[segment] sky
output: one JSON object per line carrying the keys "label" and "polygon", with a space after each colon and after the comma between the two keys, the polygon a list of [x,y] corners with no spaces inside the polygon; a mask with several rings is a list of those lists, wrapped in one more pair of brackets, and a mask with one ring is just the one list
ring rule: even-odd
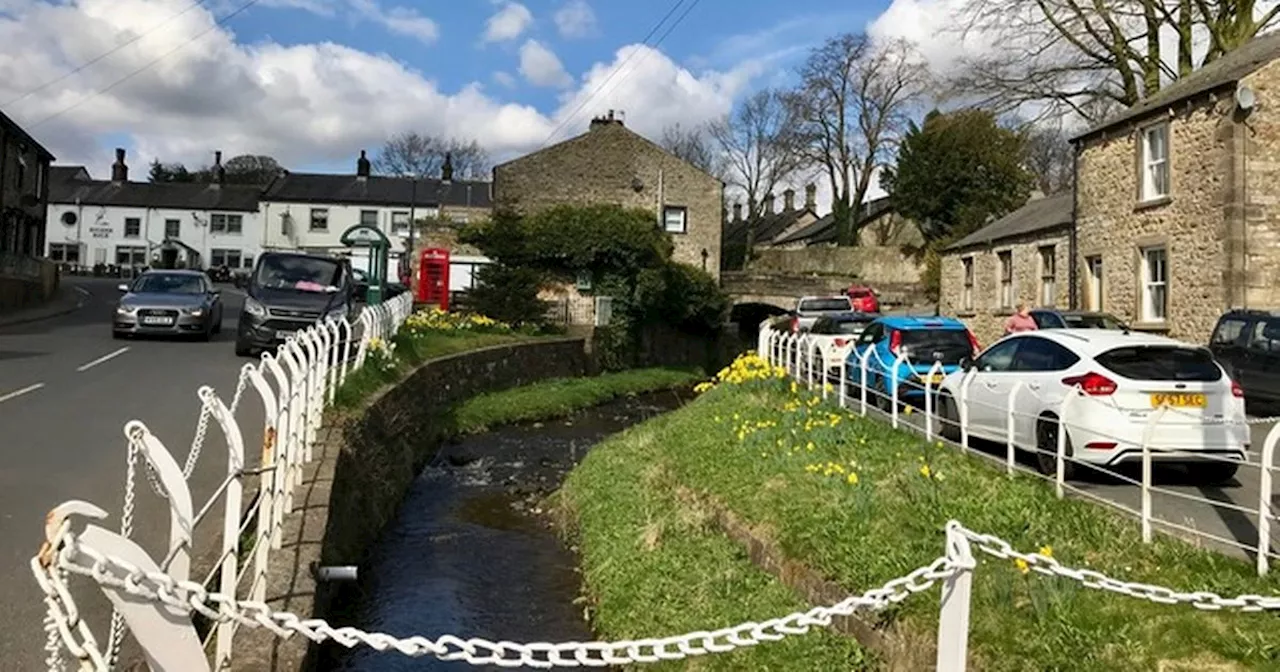
{"label": "sky", "polygon": [[477,141],[499,162],[584,132],[592,116],[621,109],[630,128],[655,139],[670,123],[695,124],[721,116],[751,91],[790,83],[808,49],[841,32],[863,31],[880,38],[903,37],[916,41],[929,60],[942,63],[960,53],[956,38],[938,34],[956,0],[802,0],[786,3],[747,0],[667,0],[628,2],[597,0],[457,0],[448,3],[417,0],[0,0],[0,108],[53,152],[61,164],[85,164],[96,178],[107,177],[116,146],[128,149],[132,178],[141,180],[151,159],[204,166],[218,149],[227,157],[247,153],[272,155],[290,170],[352,172],[360,149],[374,153],[387,138],[405,130]]}

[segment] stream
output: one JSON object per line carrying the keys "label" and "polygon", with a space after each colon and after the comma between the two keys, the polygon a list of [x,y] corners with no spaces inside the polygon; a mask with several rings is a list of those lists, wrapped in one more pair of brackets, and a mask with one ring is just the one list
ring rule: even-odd
{"label": "stream", "polygon": [[[592,641],[594,636],[584,619],[576,554],[562,543],[539,504],[594,445],[610,435],[682,405],[689,393],[669,391],[617,400],[560,420],[510,426],[443,445],[437,458],[415,479],[393,523],[384,531],[359,574],[356,626],[398,636],[420,635],[433,639],[445,635],[525,642]],[[505,668],[483,667],[361,647],[340,653],[327,669],[354,672],[486,670]]]}

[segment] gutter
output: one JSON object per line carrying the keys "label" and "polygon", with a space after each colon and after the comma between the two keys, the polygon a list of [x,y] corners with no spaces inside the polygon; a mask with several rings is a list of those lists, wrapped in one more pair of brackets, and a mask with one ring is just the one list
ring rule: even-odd
{"label": "gutter", "polygon": [[1068,253],[1069,309],[1074,310],[1079,310],[1078,269],[1077,257],[1078,253],[1078,165],[1080,150],[1080,145],[1072,141],[1073,157],[1072,188],[1072,212],[1069,232]]}

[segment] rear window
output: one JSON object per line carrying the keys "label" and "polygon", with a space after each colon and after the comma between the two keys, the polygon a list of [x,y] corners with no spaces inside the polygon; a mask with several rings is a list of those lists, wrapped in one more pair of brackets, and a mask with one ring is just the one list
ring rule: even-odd
{"label": "rear window", "polygon": [[918,329],[902,331],[901,343],[905,347],[931,347],[946,346],[963,348],[967,352],[971,352],[972,346],[966,331],[958,329],[936,329],[932,330]]}
{"label": "rear window", "polygon": [[871,321],[851,321],[839,321],[834,323],[834,332],[839,334],[852,335],[860,335]]}
{"label": "rear window", "polygon": [[1134,380],[1208,382],[1221,380],[1222,372],[1206,349],[1171,346],[1132,346],[1110,350],[1096,357],[1098,363],[1115,374]]}
{"label": "rear window", "polygon": [[817,312],[846,311],[850,310],[851,306],[849,299],[833,298],[828,299],[816,299],[804,300],[800,302],[798,310],[805,312]]}
{"label": "rear window", "polygon": [[1091,328],[1117,330],[1124,328],[1124,324],[1117,319],[1109,315],[1075,315],[1068,314],[1062,315],[1062,319],[1068,328]]}
{"label": "rear window", "polygon": [[1238,342],[1242,333],[1247,325],[1247,321],[1243,319],[1233,318],[1225,318],[1220,321],[1211,338],[1211,344],[1228,345],[1232,345]]}

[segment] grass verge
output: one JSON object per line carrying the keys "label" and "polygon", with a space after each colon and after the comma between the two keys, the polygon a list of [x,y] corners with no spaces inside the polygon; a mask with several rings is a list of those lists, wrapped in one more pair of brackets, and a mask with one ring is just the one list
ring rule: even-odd
{"label": "grass verge", "polygon": [[[824,404],[785,381],[730,374],[737,384],[723,383],[685,407],[594,448],[558,496],[580,525],[586,589],[597,602],[596,624],[604,636],[662,636],[686,629],[707,629],[783,615],[795,606],[765,578],[755,577],[722,535],[682,521],[691,514],[669,503],[676,483],[714,498],[771,539],[788,556],[858,592],[904,574],[943,554],[944,522],[954,518],[975,531],[997,534],[1021,550],[1044,549],[1069,566],[1091,568],[1123,580],[1220,593],[1276,595],[1280,580],[1258,578],[1247,564],[1167,537],[1143,545],[1137,523],[1088,502],[1056,499],[1049,485],[1029,476],[1007,477],[976,458]],[[1279,669],[1280,620],[1271,615],[1200,611],[1184,605],[1160,605],[1025,571],[1012,563],[980,555],[974,583],[970,644],[974,666],[986,670]],[[848,650],[812,633],[787,644],[766,644],[743,651],[728,669],[812,670],[848,669]],[[936,631],[939,593],[935,590],[914,596],[884,616],[914,637],[930,637]]]}
{"label": "grass verge", "polygon": [[692,385],[698,381],[701,373],[693,370],[670,368],[649,368],[602,374],[597,377],[553,379],[503,391],[479,395],[463,402],[452,411],[453,429],[459,433],[472,433],[484,431],[497,425],[562,417],[582,409],[605,403],[616,398]]}

